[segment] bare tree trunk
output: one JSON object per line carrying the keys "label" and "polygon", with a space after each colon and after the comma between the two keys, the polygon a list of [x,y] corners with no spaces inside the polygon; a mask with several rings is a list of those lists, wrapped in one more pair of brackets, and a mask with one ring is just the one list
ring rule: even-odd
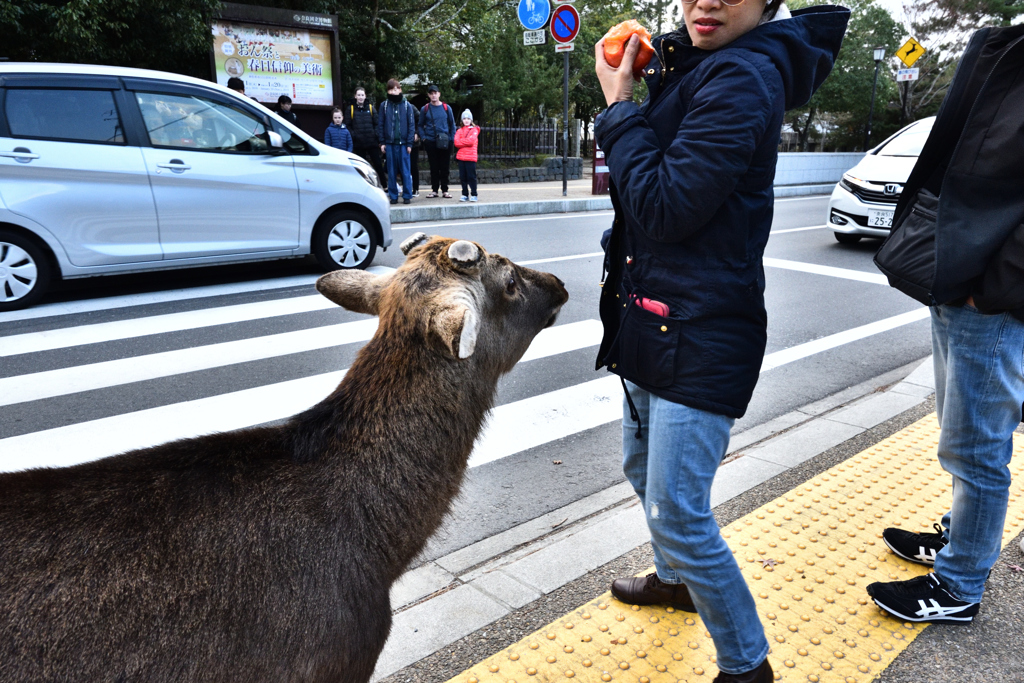
{"label": "bare tree trunk", "polygon": [[816,112],[814,107],[810,107],[808,111],[806,123],[799,135],[800,135],[800,144],[802,152],[809,152],[809,139],[811,128]]}

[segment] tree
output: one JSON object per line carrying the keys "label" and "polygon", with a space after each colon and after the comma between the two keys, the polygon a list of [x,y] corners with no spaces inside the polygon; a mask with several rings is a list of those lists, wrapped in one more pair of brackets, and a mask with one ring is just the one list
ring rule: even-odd
{"label": "tree", "polygon": [[[839,146],[859,148],[862,144],[869,113],[875,69],[873,47],[884,46],[889,59],[881,64],[875,101],[873,140],[878,141],[895,130],[894,116],[885,117],[888,103],[895,101],[897,94],[891,57],[903,41],[903,30],[888,12],[872,0],[849,0],[843,4],[851,8],[851,16],[847,32],[831,74],[807,105],[788,113],[785,120],[798,133],[801,150],[806,151],[824,113],[829,114],[832,142]],[[791,3],[793,9],[822,3],[814,1],[797,0]]]}

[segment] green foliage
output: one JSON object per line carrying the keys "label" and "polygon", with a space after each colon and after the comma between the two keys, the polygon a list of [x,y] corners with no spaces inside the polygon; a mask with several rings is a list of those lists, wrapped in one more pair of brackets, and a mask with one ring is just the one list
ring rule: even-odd
{"label": "green foliage", "polygon": [[209,75],[210,20],[219,4],[216,0],[13,0],[0,0],[0,29],[6,39],[0,47],[0,55],[16,61],[44,61],[104,64],[156,68],[205,76]]}
{"label": "green foliage", "polygon": [[[843,4],[851,9],[851,18],[843,44],[831,74],[805,107],[789,112],[785,119],[799,134],[802,149],[814,138],[820,137],[814,132],[816,124],[826,124],[832,129],[828,135],[832,140],[826,144],[853,149],[861,149],[868,118],[875,72],[873,47],[885,46],[887,59],[880,64],[874,110],[872,141],[880,141],[898,128],[898,113],[893,114],[898,95],[892,56],[904,40],[904,30],[887,11],[872,0],[847,0]],[[789,4],[791,9],[820,4],[832,4],[817,0],[795,0]]]}

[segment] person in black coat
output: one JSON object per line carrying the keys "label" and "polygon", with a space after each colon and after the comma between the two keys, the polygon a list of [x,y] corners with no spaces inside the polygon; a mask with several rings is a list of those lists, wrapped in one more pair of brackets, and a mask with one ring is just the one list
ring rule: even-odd
{"label": "person in black coat", "polygon": [[298,127],[299,126],[297,114],[292,111],[292,99],[286,95],[282,95],[278,98],[278,102],[276,112],[281,118]]}
{"label": "person in black coat", "polygon": [[427,154],[430,171],[432,192],[427,197],[437,197],[440,189],[442,198],[453,198],[449,193],[450,160],[454,138],[457,128],[451,107],[442,101],[438,86],[431,84],[427,89],[430,101],[420,109],[418,121],[418,129],[419,137]]}
{"label": "person in black coat", "polygon": [[374,169],[382,183],[387,192],[387,178],[382,165],[379,148],[381,144],[377,131],[378,125],[378,112],[371,103],[367,101],[366,90],[362,87],[357,87],[354,93],[354,104],[350,104],[344,112],[346,122],[353,140],[354,152],[369,162]]}
{"label": "person in black coat", "polygon": [[952,506],[932,532],[916,533],[896,527],[884,529],[881,537],[892,552],[909,561],[934,567],[935,572],[909,580],[871,583],[866,590],[878,606],[906,621],[968,625],[978,613],[989,574],[1000,555],[1012,479],[1008,468],[1014,451],[1013,434],[1021,421],[1024,398],[1024,92],[1024,25],[977,30],[967,46],[931,131],[898,202],[893,229],[874,259],[893,286],[930,307],[937,418],[941,429],[937,455],[941,467],[952,476]]}
{"label": "person in black coat", "polygon": [[817,6],[790,13],[776,0],[747,0],[728,5],[718,0],[696,0],[683,2],[684,27],[653,40],[656,54],[644,72],[649,94],[643,105],[634,104],[632,68],[639,41],[632,37],[617,70],[604,61],[604,40],[596,46],[596,69],[608,106],[595,123],[595,137],[606,155],[615,217],[612,228],[604,235],[606,276],[599,304],[604,331],[597,364],[620,376],[625,390],[623,429],[624,471],[644,506],[655,556],[656,572],[646,577],[613,581],[612,593],[629,604],[667,604],[700,614],[717,648],[718,683],[766,683],[774,678],[767,656],[769,648],[752,596],[710,510],[710,490],[716,472],[727,451],[731,426],[745,411],[759,373],[767,339],[762,257],[772,221],[773,182],[784,111],[805,104],[829,73],[840,48],[850,12],[841,7]]}

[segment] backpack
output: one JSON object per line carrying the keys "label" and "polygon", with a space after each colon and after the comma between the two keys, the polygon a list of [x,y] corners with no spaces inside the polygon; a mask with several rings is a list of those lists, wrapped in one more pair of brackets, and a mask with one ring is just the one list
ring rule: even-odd
{"label": "backpack", "polygon": [[[350,120],[354,120],[354,105],[350,105]],[[373,108],[372,104],[368,103],[369,112],[372,117],[373,113]]]}
{"label": "backpack", "polygon": [[[435,130],[435,146],[439,149],[447,149],[450,145],[449,133],[442,133],[438,132],[432,116],[429,117]],[[427,116],[428,109],[431,105],[427,103],[420,112]],[[446,113],[451,111],[447,103],[442,102],[443,109]]]}

